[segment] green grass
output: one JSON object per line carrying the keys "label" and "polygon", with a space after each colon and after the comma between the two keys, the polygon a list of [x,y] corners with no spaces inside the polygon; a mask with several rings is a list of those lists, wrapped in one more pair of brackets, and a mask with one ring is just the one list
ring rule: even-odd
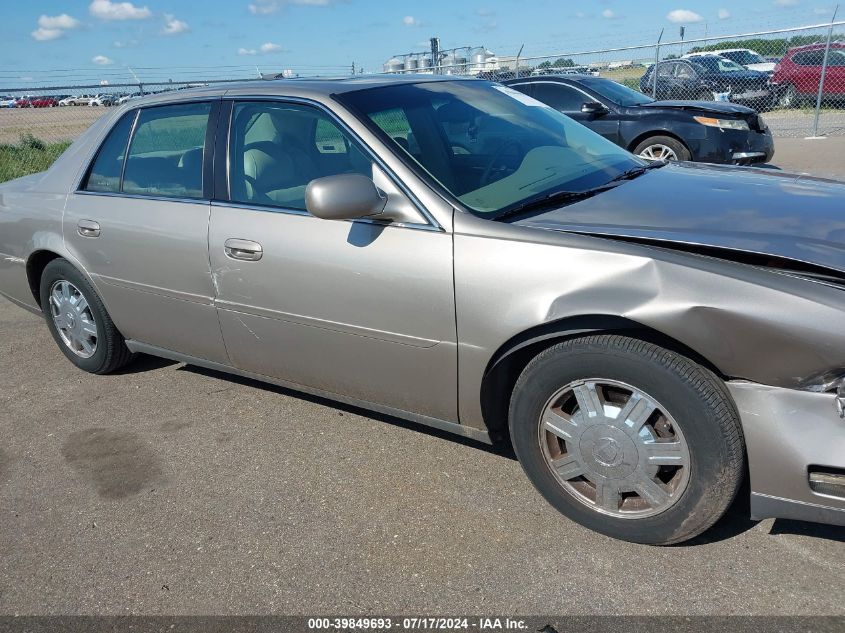
{"label": "green grass", "polygon": [[31,135],[22,135],[20,142],[14,145],[6,144],[0,144],[0,183],[30,174],[46,170],[69,146],[71,142],[64,142],[52,144],[47,144]]}

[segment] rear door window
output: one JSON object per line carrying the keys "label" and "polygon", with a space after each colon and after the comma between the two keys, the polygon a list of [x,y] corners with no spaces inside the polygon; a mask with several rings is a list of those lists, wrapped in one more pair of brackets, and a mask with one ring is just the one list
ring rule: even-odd
{"label": "rear door window", "polygon": [[123,179],[123,193],[181,198],[201,198],[203,194],[203,160],[211,103],[205,102],[152,107],[141,111],[131,141]]}
{"label": "rear door window", "polygon": [[90,169],[85,183],[82,188],[87,191],[97,192],[116,193],[120,191],[120,179],[124,161],[124,156],[132,126],[137,112],[133,111],[123,116],[112,129],[100,148]]}

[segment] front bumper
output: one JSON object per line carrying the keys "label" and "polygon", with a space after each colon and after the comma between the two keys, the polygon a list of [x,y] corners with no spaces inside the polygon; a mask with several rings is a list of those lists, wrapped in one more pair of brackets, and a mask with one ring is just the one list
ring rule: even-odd
{"label": "front bumper", "polygon": [[728,164],[752,165],[769,162],[774,154],[774,140],[769,130],[759,131],[727,130],[704,126],[699,127],[704,128],[702,137],[689,145],[694,161]]}
{"label": "front bumper", "polygon": [[845,493],[841,496],[814,492],[810,486],[810,472],[818,470],[845,471],[845,420],[839,416],[834,395],[779,388],[742,381],[729,381],[727,385],[739,410],[747,449],[751,489],[751,513],[753,520],[773,517],[812,521],[845,526]]}

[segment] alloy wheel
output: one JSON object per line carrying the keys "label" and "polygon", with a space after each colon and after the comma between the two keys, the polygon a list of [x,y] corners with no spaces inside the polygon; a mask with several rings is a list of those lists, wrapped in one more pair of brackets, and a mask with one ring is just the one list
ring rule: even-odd
{"label": "alloy wheel", "polygon": [[640,152],[640,156],[649,160],[672,161],[677,161],[678,157],[673,149],[663,144],[656,144],[652,145],[649,145]]}
{"label": "alloy wheel", "polygon": [[97,331],[97,325],[88,301],[76,286],[66,280],[57,280],[51,287],[49,295],[49,302],[52,319],[60,337],[64,343],[75,355],[85,359],[90,358],[96,353],[98,336]]}
{"label": "alloy wheel", "polygon": [[690,471],[690,452],[680,427],[664,407],[646,393],[628,384],[613,380],[596,378],[571,382],[556,392],[545,406],[538,426],[540,446],[547,465],[562,488],[580,502],[598,512],[620,518],[643,518],[661,513],[676,503],[688,486]]}

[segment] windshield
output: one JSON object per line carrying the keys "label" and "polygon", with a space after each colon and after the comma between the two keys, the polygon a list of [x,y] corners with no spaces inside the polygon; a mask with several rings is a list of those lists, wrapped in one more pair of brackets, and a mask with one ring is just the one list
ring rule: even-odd
{"label": "windshield", "polygon": [[640,105],[654,101],[653,99],[620,83],[607,79],[591,77],[580,79],[579,83],[618,105],[625,107]]}
{"label": "windshield", "polygon": [[536,100],[508,87],[481,80],[459,80],[395,85],[340,94],[337,98],[389,144],[397,154],[425,178],[432,179],[471,211],[486,217],[494,217],[518,206],[526,200],[561,191],[583,191],[602,186],[621,174],[646,163],[585,127]]}
{"label": "windshield", "polygon": [[713,71],[724,73],[743,71],[747,71],[744,67],[729,59],[715,56],[695,57],[695,63],[703,66],[712,72]]}
{"label": "windshield", "polygon": [[750,51],[730,51],[728,52],[719,52],[719,54],[739,64],[744,65],[763,63],[766,61],[759,55]]}

